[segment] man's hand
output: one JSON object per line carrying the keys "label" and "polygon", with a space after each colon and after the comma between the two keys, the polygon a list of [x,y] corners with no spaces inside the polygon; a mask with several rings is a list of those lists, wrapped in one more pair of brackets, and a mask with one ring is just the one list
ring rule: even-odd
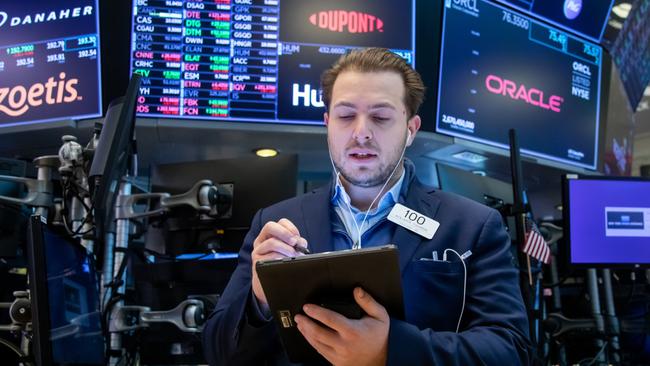
{"label": "man's hand", "polygon": [[[349,319],[337,313],[313,304],[307,304],[302,308],[308,316],[296,315],[295,320],[299,330],[310,344],[331,363],[336,366],[349,365],[359,366],[374,365],[385,365],[387,355],[389,324],[390,320],[387,312],[383,306],[378,303],[366,292],[357,287],[354,291],[355,300],[367,315],[358,320]],[[318,324],[309,318],[320,321],[325,327]]]}
{"label": "man's hand", "polygon": [[264,293],[256,272],[256,262],[262,260],[278,259],[286,257],[292,257],[304,255],[293,248],[297,246],[307,247],[307,241],[301,237],[299,232],[295,225],[287,219],[284,218],[276,222],[271,221],[266,223],[253,243],[252,260],[252,286],[253,292],[259,303],[264,307],[268,307],[268,302]]}

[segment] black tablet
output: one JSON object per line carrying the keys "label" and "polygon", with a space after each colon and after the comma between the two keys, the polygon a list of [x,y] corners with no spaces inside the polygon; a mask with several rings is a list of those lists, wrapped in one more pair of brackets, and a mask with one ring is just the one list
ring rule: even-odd
{"label": "black tablet", "polygon": [[290,258],[257,262],[257,273],[279,331],[286,352],[291,362],[307,362],[320,361],[324,360],[309,344],[298,330],[293,317],[302,312],[302,306],[307,303],[313,303],[336,311],[349,318],[357,319],[363,316],[363,312],[354,300],[353,289],[359,285],[388,310],[389,316],[400,319],[404,318],[403,300],[397,247],[393,245],[322,253]]}

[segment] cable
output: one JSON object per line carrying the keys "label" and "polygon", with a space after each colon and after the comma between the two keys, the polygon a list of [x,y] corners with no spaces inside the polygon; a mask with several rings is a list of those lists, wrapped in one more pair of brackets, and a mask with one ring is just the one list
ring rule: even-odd
{"label": "cable", "polygon": [[2,338],[0,338],[0,344],[4,345],[10,349],[15,353],[21,358],[25,358],[26,357],[18,347],[12,343]]}
{"label": "cable", "polygon": [[466,265],[463,258],[458,252],[450,248],[446,248],[443,253],[443,261],[447,261],[447,251],[450,251],[456,254],[460,259],[464,269],[463,293],[463,297],[461,310],[458,321],[456,329],[456,333],[460,332],[459,331],[461,322],[464,311],[466,299],[466,292],[467,274],[467,270]]}
{"label": "cable", "polygon": [[602,346],[596,355],[592,358],[591,359],[587,358],[581,360],[577,362],[577,365],[581,365],[584,362],[591,361],[585,366],[589,366],[593,365],[600,356],[605,350],[608,344],[607,340]]}
{"label": "cable", "polygon": [[[94,203],[89,207],[85,204],[83,195],[81,195],[78,189],[80,188],[85,191],[85,189],[69,179],[65,179],[61,181],[63,199],[62,200],[62,215],[61,215],[64,226],[68,235],[75,237],[79,235],[86,235],[95,230],[94,226],[86,231],[81,231],[83,227],[92,217],[92,213],[94,209]],[[86,214],[76,230],[71,229],[66,218],[67,211],[66,206],[66,202],[68,198],[76,198],[82,205],[86,211]],[[71,186],[76,188],[76,192],[72,192]],[[74,196],[70,197],[70,193],[75,193]]]}
{"label": "cable", "polygon": [[555,287],[561,285],[565,282],[570,278],[574,276],[575,272],[575,271],[576,270],[572,271],[564,277],[560,279],[556,282],[554,283],[546,284],[542,283],[542,287],[547,288]]}

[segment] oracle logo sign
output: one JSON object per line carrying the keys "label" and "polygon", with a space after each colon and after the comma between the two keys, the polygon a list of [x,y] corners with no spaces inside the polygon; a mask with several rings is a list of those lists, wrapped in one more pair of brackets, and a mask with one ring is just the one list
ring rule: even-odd
{"label": "oracle logo sign", "polygon": [[486,87],[489,92],[500,95],[507,96],[514,100],[521,100],[527,103],[540,108],[553,111],[557,113],[562,112],[560,108],[565,99],[561,96],[553,95],[545,99],[544,91],[534,88],[527,89],[525,85],[522,84],[518,86],[516,82],[507,79],[503,79],[498,76],[490,74],[486,77],[485,84]]}
{"label": "oracle logo sign", "polygon": [[79,95],[75,86],[80,80],[76,78],[66,79],[66,73],[60,72],[58,81],[53,77],[48,78],[47,82],[43,83],[36,83],[28,87],[21,85],[17,85],[13,87],[0,87],[0,112],[12,117],[17,117],[24,114],[32,107],[38,107],[45,103],[49,105],[66,103],[70,103],[82,99]]}
{"label": "oracle logo sign", "polygon": [[309,22],[318,28],[340,33],[344,32],[353,34],[360,33],[383,32],[383,27],[384,23],[382,19],[373,15],[361,12],[342,10],[327,10],[316,13],[309,16]]}

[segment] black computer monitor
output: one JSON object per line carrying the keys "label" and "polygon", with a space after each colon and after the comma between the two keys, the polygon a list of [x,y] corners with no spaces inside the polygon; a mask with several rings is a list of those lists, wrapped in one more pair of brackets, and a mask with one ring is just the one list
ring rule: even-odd
{"label": "black computer monitor", "polygon": [[[31,211],[25,206],[20,206],[0,201],[0,258],[12,258],[20,256],[20,248],[25,246],[24,245],[26,235],[27,221]],[[22,161],[4,158],[0,158],[0,175],[8,176],[23,177],[26,175],[26,163]],[[15,198],[21,198],[25,196],[26,192],[23,184],[14,182],[4,181],[0,178],[0,196]]]}
{"label": "black computer monitor", "polygon": [[125,95],[111,102],[107,111],[97,147],[95,151],[89,174],[91,181],[94,185],[93,200],[96,229],[96,238],[99,242],[103,242],[105,232],[110,229],[112,221],[112,208],[118,193],[121,178],[126,174],[131,165],[131,159],[135,146],[134,136],[136,100],[138,96],[141,76],[133,74]]}
{"label": "black computer monitor", "polygon": [[[512,205],[514,201],[512,185],[508,183],[492,178],[475,174],[471,172],[443,164],[437,163],[436,166],[439,182],[440,189],[447,192],[451,192],[465,197],[496,209],[501,209],[508,205]],[[516,238],[514,218],[508,217],[506,222],[511,234],[511,238]]]}
{"label": "black computer monitor", "polygon": [[51,365],[100,365],[105,363],[104,348],[104,335],[101,324],[101,316],[97,275],[91,258],[80,244],[70,238],[57,234],[46,225],[43,217],[36,215],[30,217],[27,246],[29,283],[31,302],[33,330],[33,352],[34,360],[38,366]]}
{"label": "black computer monitor", "polygon": [[478,175],[462,169],[439,163],[436,166],[439,182],[440,189],[444,191],[455,193],[494,208],[513,203],[513,192],[511,184],[492,178]]}
{"label": "black computer monitor", "polygon": [[[255,211],[296,195],[297,185],[297,155],[285,155],[270,159],[255,157],[244,157],[159,165],[152,167],[151,176],[152,192],[165,192],[176,194],[186,192],[200,179],[210,179],[216,184],[233,184],[232,211],[227,217],[200,218],[195,211],[180,208],[169,213],[162,224],[148,225],[146,247],[180,259],[197,258],[196,254],[214,250],[220,252],[215,257],[198,254],[201,260],[159,261],[134,266],[133,277],[136,289],[134,293],[137,303],[150,307],[154,310],[166,310],[174,307],[182,301],[193,295],[221,294],[237,264],[236,255],[249,228]],[[191,334],[183,333],[169,324],[153,324],[143,331],[141,341],[141,362],[148,364],[205,364],[200,339]]]}
{"label": "black computer monitor", "polygon": [[237,251],[256,211],[260,209],[296,195],[297,185],[297,164],[298,160],[296,155],[281,155],[271,159],[255,157],[256,156],[158,165],[153,167],[151,174],[152,192],[167,192],[173,194],[185,192],[201,179],[209,179],[216,184],[232,184],[232,215],[216,218],[211,222],[203,220],[200,223],[185,212],[178,210],[169,214],[166,236],[167,246],[164,250],[171,254],[183,254],[189,251],[200,252],[206,249],[215,249],[210,242],[213,238],[201,236],[201,231],[214,236],[215,229],[224,229],[225,231],[221,239],[223,249]]}
{"label": "black computer monitor", "polygon": [[568,241],[571,265],[585,267],[650,267],[650,250],[648,245],[650,241],[650,180],[637,178],[579,176],[574,174],[565,176],[563,187],[564,236]]}

